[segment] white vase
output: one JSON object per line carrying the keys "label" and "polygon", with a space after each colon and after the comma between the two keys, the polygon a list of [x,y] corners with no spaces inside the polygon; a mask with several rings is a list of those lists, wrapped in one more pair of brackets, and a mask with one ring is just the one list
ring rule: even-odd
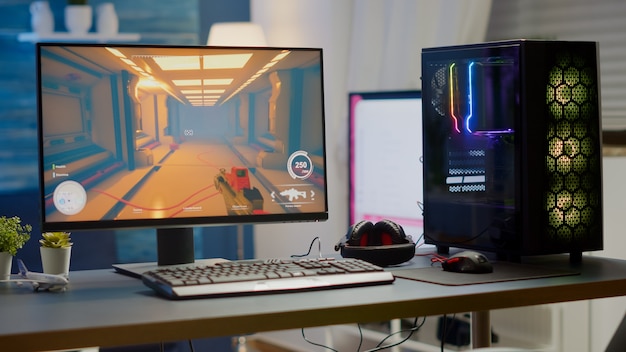
{"label": "white vase", "polygon": [[40,247],[40,251],[41,257],[42,262],[43,272],[47,274],[55,274],[53,275],[64,274],[65,276],[69,276],[69,272],[71,253],[71,247],[57,248]]}
{"label": "white vase", "polygon": [[92,25],[92,7],[88,5],[67,5],[65,8],[65,24],[66,28],[70,34],[83,35],[87,33],[90,29]]}
{"label": "white vase", "polygon": [[10,277],[12,265],[12,261],[13,257],[9,252],[0,252],[0,280],[8,280]]}
{"label": "white vase", "polygon": [[31,27],[33,32],[40,34],[51,34],[54,30],[54,19],[48,1],[35,1],[30,4],[31,22]]}
{"label": "white vase", "polygon": [[118,33],[118,28],[119,24],[118,17],[116,13],[115,8],[113,3],[101,3],[96,9],[97,20],[96,21],[96,29],[98,33],[102,35],[113,36]]}

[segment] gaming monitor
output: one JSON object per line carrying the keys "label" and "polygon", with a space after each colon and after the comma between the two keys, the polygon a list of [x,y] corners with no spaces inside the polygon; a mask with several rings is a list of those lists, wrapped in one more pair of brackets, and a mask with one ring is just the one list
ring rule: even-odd
{"label": "gaming monitor", "polygon": [[402,226],[406,234],[413,236],[415,240],[423,233],[422,198],[422,108],[421,91],[405,91],[354,92],[349,94],[349,156],[350,168],[349,209],[350,225],[362,220],[377,222],[384,219],[389,219]]}
{"label": "gaming monitor", "polygon": [[274,48],[38,43],[37,50],[41,209],[43,231],[59,231],[148,227],[158,229],[159,265],[193,262],[192,227],[205,225],[326,220],[328,216],[326,192],[324,113],[322,49],[309,48]]}

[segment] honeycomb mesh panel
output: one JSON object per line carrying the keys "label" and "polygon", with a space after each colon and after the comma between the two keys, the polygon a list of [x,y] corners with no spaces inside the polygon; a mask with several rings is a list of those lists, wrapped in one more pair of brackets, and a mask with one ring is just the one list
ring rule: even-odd
{"label": "honeycomb mesh panel", "polygon": [[546,91],[546,105],[550,115],[548,120],[546,142],[547,151],[545,168],[549,179],[544,197],[548,228],[548,235],[554,240],[569,242],[582,240],[589,236],[596,222],[596,217],[601,216],[600,191],[597,186],[599,176],[598,169],[601,164],[599,149],[599,125],[594,118],[599,116],[597,77],[594,73],[594,64],[573,53],[563,53],[558,55],[555,63],[549,73]]}

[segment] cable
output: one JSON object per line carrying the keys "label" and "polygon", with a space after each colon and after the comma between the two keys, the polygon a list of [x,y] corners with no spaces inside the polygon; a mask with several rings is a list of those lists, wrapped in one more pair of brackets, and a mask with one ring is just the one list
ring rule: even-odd
{"label": "cable", "polygon": [[424,239],[424,233],[422,233],[417,239],[415,242],[416,249],[420,247],[425,244],[425,242],[420,243],[418,243]]}
{"label": "cable", "polygon": [[431,262],[431,266],[432,266],[437,263],[442,263],[448,259],[448,258],[444,256],[437,253],[431,253],[432,257],[430,260]]}
{"label": "cable", "polygon": [[[488,231],[491,227],[490,226],[485,228],[476,235],[472,237],[469,238],[456,241],[452,240],[447,241],[446,245],[447,244],[453,245],[454,244],[461,244],[470,242],[479,238],[488,232]],[[436,242],[436,240],[430,237],[425,235],[425,239],[426,237],[430,239],[434,242]]]}
{"label": "cable", "polygon": [[297,258],[304,257],[308,256],[311,252],[313,245],[317,239],[318,245],[318,255],[321,259],[321,242],[319,238],[320,237],[315,237],[311,242],[307,253],[303,254],[294,254],[290,256],[293,258]]}
{"label": "cable", "polygon": [[[443,315],[441,333],[441,344],[440,349],[441,347],[441,352],[444,352],[445,341],[446,341],[448,333],[449,333],[448,329],[449,329],[447,322],[447,315]],[[451,321],[454,321],[456,316],[456,313],[452,315]]]}
{"label": "cable", "polygon": [[444,352],[445,340],[447,333],[446,334],[447,326],[447,315],[443,315],[442,325],[441,330],[441,341],[440,348],[441,352]]}
{"label": "cable", "polygon": [[[422,317],[422,322],[418,324],[419,317],[416,317],[413,322],[412,328],[401,330],[391,333],[379,342],[377,346],[373,349],[367,350],[363,352],[372,352],[390,348],[397,346],[405,342],[410,339],[414,332],[418,331],[425,323],[426,317]],[[400,334],[407,331],[410,333],[401,340],[397,342],[388,345],[382,346],[385,341],[396,334]]]}
{"label": "cable", "polygon": [[[363,351],[364,352],[372,352],[379,351],[397,346],[405,342],[410,339],[414,332],[418,331],[425,323],[427,317],[423,317],[421,323],[418,324],[419,317],[416,317],[413,322],[412,327],[408,329],[403,329],[389,334],[379,342],[375,348]],[[338,351],[328,346],[317,343],[310,340],[306,337],[304,328],[302,328],[301,333],[304,340],[308,343],[334,352],[338,352]],[[391,344],[387,345],[382,345],[386,340],[395,335],[400,334],[407,331],[410,333],[401,340]],[[357,327],[359,332],[359,343],[357,347],[356,352],[360,352],[363,342],[363,333],[361,325],[357,323]]]}
{"label": "cable", "polygon": [[190,339],[188,340],[189,348],[190,352],[194,352],[195,351],[192,340]]}
{"label": "cable", "polygon": [[356,351],[359,352],[362,346],[363,342],[363,334],[362,329],[360,324],[357,324],[358,329],[359,333],[359,343]]}
{"label": "cable", "polygon": [[323,345],[312,341],[308,339],[305,335],[304,328],[302,328],[301,331],[302,336],[304,340],[310,344],[335,352],[339,352],[338,351],[328,346]]}

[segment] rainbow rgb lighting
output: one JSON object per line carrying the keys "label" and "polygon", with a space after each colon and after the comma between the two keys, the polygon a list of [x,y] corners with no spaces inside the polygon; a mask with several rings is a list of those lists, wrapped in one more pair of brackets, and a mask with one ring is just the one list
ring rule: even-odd
{"label": "rainbow rgb lighting", "polygon": [[473,68],[476,62],[469,62],[467,69],[467,94],[465,98],[467,99],[467,110],[466,117],[463,119],[460,115],[461,113],[459,108],[464,98],[460,93],[460,83],[458,77],[457,67],[456,63],[452,63],[449,68],[450,96],[450,114],[453,120],[454,127],[457,133],[461,133],[461,132],[458,126],[460,121],[464,121],[465,129],[471,134],[470,122],[473,115]]}

